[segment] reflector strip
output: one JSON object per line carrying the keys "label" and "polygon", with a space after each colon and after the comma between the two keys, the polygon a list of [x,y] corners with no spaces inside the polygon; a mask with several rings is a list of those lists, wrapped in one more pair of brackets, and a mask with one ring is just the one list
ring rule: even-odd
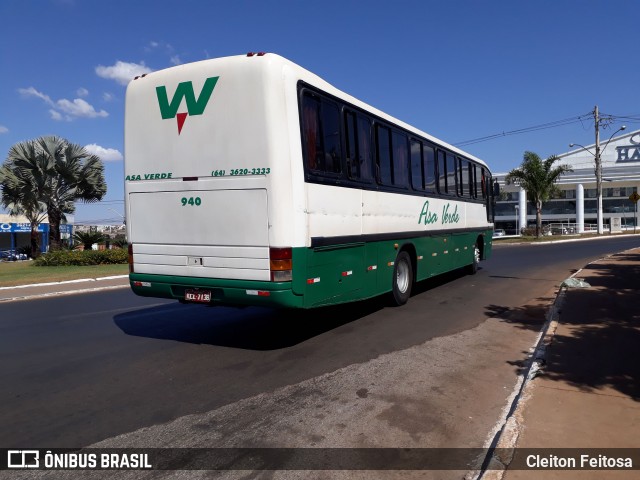
{"label": "reflector strip", "polygon": [[432,256],[435,257],[439,254],[436,253],[432,253]]}
{"label": "reflector strip", "polygon": [[392,261],[393,262],[388,262],[387,265],[390,266],[394,266],[394,262]]}
{"label": "reflector strip", "polygon": [[257,296],[261,296],[266,297],[270,296],[270,291],[250,290],[246,290],[246,294],[248,295]]}
{"label": "reflector strip", "polygon": [[352,275],[354,273],[351,271],[343,271],[341,274],[343,277]]}
{"label": "reflector strip", "polygon": [[450,253],[447,251],[442,252],[445,254],[446,254]]}
{"label": "reflector strip", "polygon": [[418,260],[422,260],[423,258],[423,256],[421,255],[417,257]]}
{"label": "reflector strip", "polygon": [[317,278],[313,278],[307,279],[307,284],[312,284],[321,282],[320,281],[320,277],[315,277]]}
{"label": "reflector strip", "polygon": [[134,286],[139,287],[151,287],[151,283],[150,282],[146,282],[134,281],[133,284]]}
{"label": "reflector strip", "polygon": [[377,270],[377,265],[367,266],[367,271],[370,271]]}

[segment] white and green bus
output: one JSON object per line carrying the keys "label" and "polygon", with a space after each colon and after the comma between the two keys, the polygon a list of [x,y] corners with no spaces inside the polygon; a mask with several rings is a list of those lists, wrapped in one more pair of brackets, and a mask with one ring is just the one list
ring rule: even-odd
{"label": "white and green bus", "polygon": [[130,283],[135,294],[217,305],[253,305],[304,309],[365,299],[388,293],[399,306],[408,301],[414,283],[464,266],[474,274],[480,260],[488,258],[492,247],[493,197],[491,175],[486,163],[354,98],[292,62],[274,54],[251,53],[178,66],[138,77],[129,83],[126,95],[125,134],[125,202],[130,265]]}

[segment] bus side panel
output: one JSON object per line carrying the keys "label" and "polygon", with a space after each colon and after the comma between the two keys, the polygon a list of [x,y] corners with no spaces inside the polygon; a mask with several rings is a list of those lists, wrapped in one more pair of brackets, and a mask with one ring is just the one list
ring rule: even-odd
{"label": "bus side panel", "polygon": [[306,287],[305,292],[305,306],[310,307],[344,302],[363,297],[362,289],[365,284],[363,264],[365,252],[365,244],[355,244],[353,245],[340,245],[326,248],[308,249],[305,280]]}

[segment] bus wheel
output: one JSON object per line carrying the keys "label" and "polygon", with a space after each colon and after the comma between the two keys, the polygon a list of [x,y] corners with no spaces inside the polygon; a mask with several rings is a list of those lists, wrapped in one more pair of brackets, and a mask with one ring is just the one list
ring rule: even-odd
{"label": "bus wheel", "polygon": [[473,247],[473,259],[472,263],[468,266],[468,273],[472,275],[477,273],[480,260],[480,251],[479,247],[477,243],[475,243]]}
{"label": "bus wheel", "polygon": [[408,300],[410,296],[413,282],[413,272],[411,259],[408,253],[402,250],[398,255],[395,262],[392,288],[394,301],[399,306],[404,305]]}

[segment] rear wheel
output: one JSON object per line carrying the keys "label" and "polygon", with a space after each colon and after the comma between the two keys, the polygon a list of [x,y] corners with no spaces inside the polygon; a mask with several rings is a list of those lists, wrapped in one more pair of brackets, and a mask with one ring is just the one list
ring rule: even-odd
{"label": "rear wheel", "polygon": [[467,266],[468,270],[468,273],[472,275],[476,273],[477,273],[480,260],[480,249],[477,243],[475,243],[473,247],[473,260],[471,264]]}
{"label": "rear wheel", "polygon": [[413,282],[413,269],[411,259],[408,253],[403,251],[398,254],[394,266],[393,284],[392,286],[393,298],[397,306],[403,305],[407,302],[410,296]]}

